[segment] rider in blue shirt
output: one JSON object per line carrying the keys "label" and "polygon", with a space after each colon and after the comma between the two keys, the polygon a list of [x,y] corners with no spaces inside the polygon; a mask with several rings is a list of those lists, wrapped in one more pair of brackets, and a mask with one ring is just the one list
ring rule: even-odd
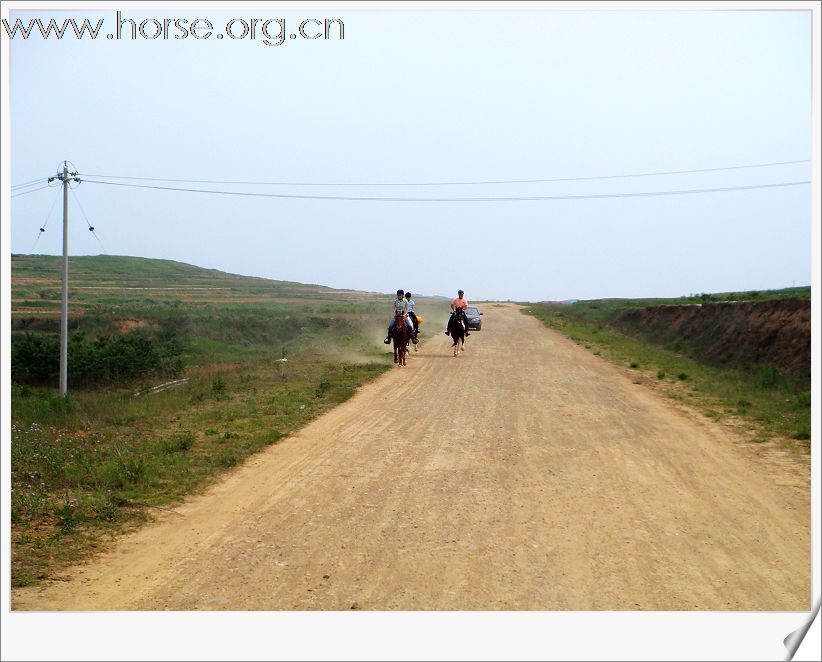
{"label": "rider in blue shirt", "polygon": [[417,338],[419,327],[419,323],[415,311],[415,302],[413,301],[411,292],[406,292],[405,295],[407,302],[408,315],[412,321],[413,325],[413,333],[411,338],[413,343],[419,343]]}

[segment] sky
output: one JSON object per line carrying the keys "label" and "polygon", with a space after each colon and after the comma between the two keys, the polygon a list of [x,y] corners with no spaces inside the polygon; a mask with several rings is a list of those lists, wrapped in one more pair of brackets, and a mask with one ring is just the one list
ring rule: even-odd
{"label": "sky", "polygon": [[[805,11],[351,11],[317,5],[286,13],[272,9],[145,9],[125,12],[126,18],[208,18],[219,32],[230,19],[284,18],[289,34],[306,18],[339,18],[345,25],[344,39],[286,39],[281,46],[266,46],[261,39],[64,39],[16,38],[10,44],[11,164],[4,187],[51,175],[66,158],[86,180],[260,193],[326,196],[459,198],[574,196],[734,187],[810,180],[810,163],[654,176],[509,184],[399,186],[395,184],[575,178],[706,169],[811,159],[811,16]],[[462,202],[397,202],[246,197],[113,186],[85,181],[70,196],[69,255],[117,254],[169,259],[240,274],[378,292],[406,289],[420,294],[453,296],[461,288],[469,300],[545,300],[670,296],[786,287],[811,284],[811,186],[806,185],[669,196]],[[62,249],[59,191],[47,189],[11,198],[11,252],[60,254]],[[12,12],[13,18],[105,18],[104,33],[114,30],[114,9],[86,13]],[[228,185],[119,179],[115,177],[336,184],[320,186]]]}

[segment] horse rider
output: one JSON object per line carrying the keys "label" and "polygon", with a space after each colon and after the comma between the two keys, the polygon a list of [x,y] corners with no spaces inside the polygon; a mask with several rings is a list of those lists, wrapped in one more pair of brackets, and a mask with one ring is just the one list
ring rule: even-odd
{"label": "horse rider", "polygon": [[408,309],[406,300],[404,298],[404,291],[401,289],[397,290],[396,298],[393,302],[393,314],[388,328],[388,332],[387,336],[384,340],[385,345],[391,343],[391,337],[395,327],[397,314],[401,314],[408,328],[409,336],[413,336],[413,324],[410,318],[407,314]]}
{"label": "horse rider", "polygon": [[[468,301],[464,297],[464,291],[459,289],[458,296],[451,303],[451,318],[453,318],[457,309],[460,308],[464,311],[468,306]],[[463,322],[465,329],[465,336],[470,335],[467,325],[467,321],[463,317]],[[449,335],[448,324],[446,325],[445,335]],[[449,322],[450,324],[450,317]]]}
{"label": "horse rider", "polygon": [[407,301],[408,316],[411,320],[413,325],[413,332],[411,338],[413,343],[417,345],[418,341],[417,336],[418,336],[419,324],[415,311],[415,303],[412,298],[412,294],[410,291],[405,293],[405,297]]}

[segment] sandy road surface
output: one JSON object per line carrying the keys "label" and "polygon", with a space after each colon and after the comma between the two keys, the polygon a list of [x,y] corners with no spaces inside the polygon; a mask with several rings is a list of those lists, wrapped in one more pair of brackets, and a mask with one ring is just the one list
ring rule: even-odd
{"label": "sandy road surface", "polygon": [[380,377],[347,402],[232,472],[226,479],[140,531],[122,538],[112,551],[71,573],[71,580],[14,591],[12,608],[43,610],[278,610],[343,609],[728,610],[806,610],[810,608],[809,473],[807,462],[763,453],[697,414],[682,411],[617,369],[510,306],[485,306],[484,330],[470,335],[464,356],[453,359],[438,328],[407,366]]}

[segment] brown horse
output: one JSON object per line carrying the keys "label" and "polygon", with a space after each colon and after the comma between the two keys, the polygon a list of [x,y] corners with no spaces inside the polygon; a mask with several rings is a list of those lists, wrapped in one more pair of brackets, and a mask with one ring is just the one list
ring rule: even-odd
{"label": "brown horse", "polygon": [[406,366],[406,356],[409,339],[408,331],[404,317],[402,313],[395,314],[395,325],[392,335],[394,350],[394,361],[399,367]]}

